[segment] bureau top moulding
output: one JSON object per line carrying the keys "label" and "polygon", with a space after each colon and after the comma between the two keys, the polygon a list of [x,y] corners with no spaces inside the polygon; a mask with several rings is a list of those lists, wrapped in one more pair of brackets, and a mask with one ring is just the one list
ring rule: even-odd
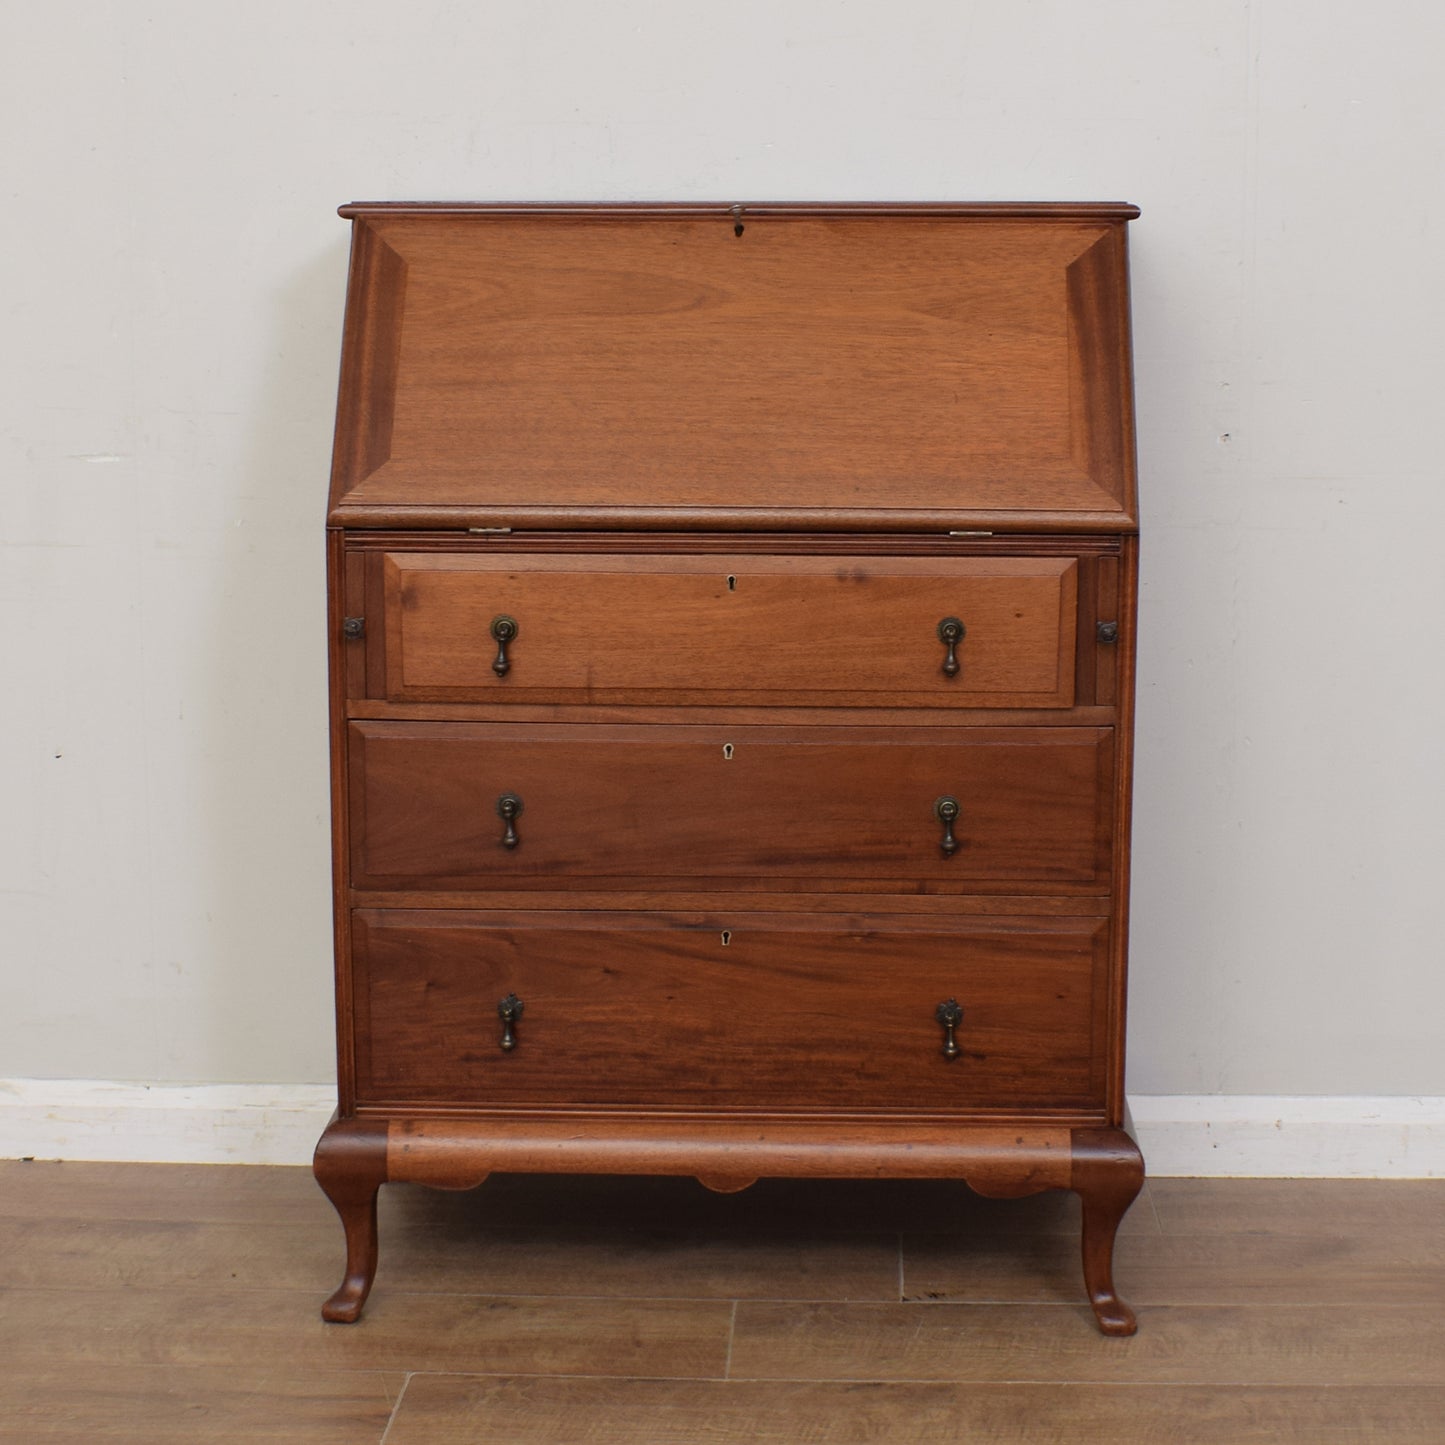
{"label": "bureau top moulding", "polygon": [[1124,204],[537,206],[375,203],[341,207],[354,226],[329,517],[332,527],[653,531],[1131,533],[1137,530],[1125,225],[1138,211]]}

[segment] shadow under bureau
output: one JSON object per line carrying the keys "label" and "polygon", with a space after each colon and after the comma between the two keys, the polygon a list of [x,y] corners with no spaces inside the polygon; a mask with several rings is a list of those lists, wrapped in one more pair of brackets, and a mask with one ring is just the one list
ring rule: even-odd
{"label": "shadow under bureau", "polygon": [[328,526],[339,1110],[317,1148],[315,1171],[345,1225],[348,1266],[325,1317],[356,1320],[377,1266],[376,1191],[387,1180],[467,1189],[497,1170],[683,1174],[726,1192],[770,1176],[952,1178],[995,1197],[1071,1188],[1082,1197],[1084,1281],[1102,1330],[1126,1335],[1135,1321],[1111,1282],[1114,1233],[1143,1180],[1142,1158],[1122,1125],[1136,523],[1124,205],[528,207],[385,203],[343,207],[354,235]]}

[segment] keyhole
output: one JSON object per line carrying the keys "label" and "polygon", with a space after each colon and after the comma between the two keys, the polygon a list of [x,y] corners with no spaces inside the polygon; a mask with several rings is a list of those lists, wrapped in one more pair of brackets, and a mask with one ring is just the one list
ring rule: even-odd
{"label": "keyhole", "polygon": [[736,590],[736,575],[728,575],[726,579],[728,590],[732,591]]}
{"label": "keyhole", "polygon": [[729,946],[731,941],[731,930],[723,930],[721,934],[721,942],[723,946]]}
{"label": "keyhole", "polygon": [[732,760],[734,752],[734,745],[730,743],[723,744],[723,755],[725,760]]}

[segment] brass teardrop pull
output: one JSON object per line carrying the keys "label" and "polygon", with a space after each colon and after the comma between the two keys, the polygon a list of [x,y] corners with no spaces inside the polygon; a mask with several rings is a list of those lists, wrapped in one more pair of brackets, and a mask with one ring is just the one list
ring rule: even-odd
{"label": "brass teardrop pull", "polygon": [[957,647],[967,633],[964,624],[956,617],[946,617],[938,623],[937,632],[938,638],[945,645],[946,653],[942,668],[944,675],[952,680],[960,672],[960,665],[957,658]]}
{"label": "brass teardrop pull", "polygon": [[960,815],[960,807],[956,799],[946,796],[936,800],[934,807],[935,816],[942,825],[943,833],[940,842],[940,848],[945,857],[950,857],[957,851],[959,844],[954,834],[954,826]]}
{"label": "brass teardrop pull", "polygon": [[514,993],[510,993],[497,1004],[497,1011],[502,1023],[501,1050],[509,1052],[516,1048],[517,1041],[515,1027],[524,1011],[523,1001]]}
{"label": "brass teardrop pull", "polygon": [[515,824],[516,820],[524,810],[522,801],[519,796],[511,793],[505,793],[497,799],[496,809],[498,816],[504,821],[504,831],[500,845],[509,849],[517,848],[520,840]]}
{"label": "brass teardrop pull", "polygon": [[490,628],[491,635],[498,644],[498,654],[492,665],[492,669],[499,678],[504,678],[509,671],[511,665],[507,651],[509,644],[515,640],[519,632],[519,626],[515,619],[506,615],[499,615],[492,620]]}
{"label": "brass teardrop pull", "polygon": [[956,1032],[963,1019],[963,1009],[953,997],[938,1005],[935,1011],[935,1019],[944,1029],[944,1041],[941,1051],[944,1058],[951,1061],[960,1055],[961,1049],[957,1041]]}

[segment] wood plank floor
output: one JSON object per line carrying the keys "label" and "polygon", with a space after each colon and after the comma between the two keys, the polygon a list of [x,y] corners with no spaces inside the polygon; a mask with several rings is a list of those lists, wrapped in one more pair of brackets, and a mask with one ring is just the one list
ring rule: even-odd
{"label": "wood plank floor", "polygon": [[468,1195],[389,1186],[382,1193],[382,1262],[375,1293],[359,1326],[324,1326],[318,1308],[341,1272],[340,1226],[304,1169],[0,1162],[0,1442],[287,1442],[291,1445],[662,1445],[754,1441],[793,1445],[1098,1442],[1445,1445],[1445,1182],[1153,1180],[1123,1226],[1116,1272],[1142,1323],[1134,1340],[1100,1338],[1081,1296],[1075,1200],[1067,1194],[996,1203],[943,1183],[764,1182],[738,1196],[713,1196],[689,1180],[500,1177]]}

